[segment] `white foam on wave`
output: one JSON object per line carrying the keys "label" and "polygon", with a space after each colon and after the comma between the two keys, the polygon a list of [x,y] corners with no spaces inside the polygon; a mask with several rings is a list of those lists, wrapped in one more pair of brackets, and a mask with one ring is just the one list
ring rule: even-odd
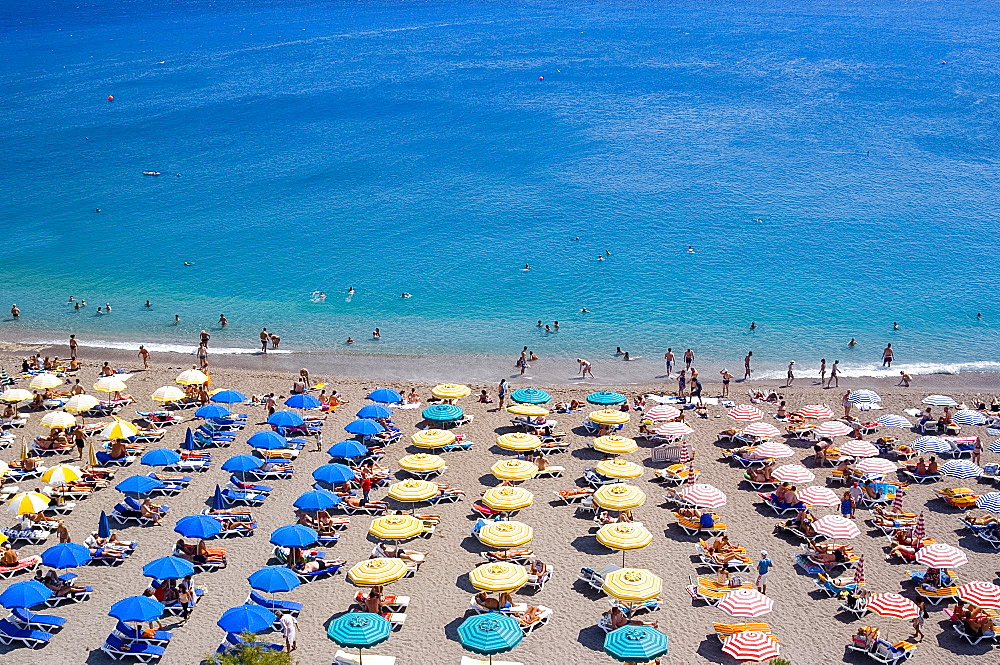
{"label": "white foam on wave", "polygon": [[[890,368],[884,368],[880,366],[846,366],[842,365],[838,367],[840,376],[849,377],[898,378],[901,371],[911,375],[956,375],[966,372],[993,372],[1000,371],[1000,362],[990,361],[973,361],[954,363],[908,363],[895,364]],[[786,379],[787,370],[772,370],[754,374],[754,379]],[[818,377],[818,367],[814,368],[796,368],[796,378],[808,379]]]}
{"label": "white foam on wave", "polygon": [[[174,353],[195,355],[198,347],[188,344],[157,343],[144,343],[143,346],[152,353]],[[138,351],[139,342],[110,341],[99,340],[79,340],[79,346],[83,347]],[[261,353],[259,348],[221,347],[209,346],[209,355],[255,355]],[[66,346],[66,340],[41,340],[43,341],[25,342],[25,344],[35,346]],[[268,354],[292,354],[295,350],[281,349],[268,349]]]}

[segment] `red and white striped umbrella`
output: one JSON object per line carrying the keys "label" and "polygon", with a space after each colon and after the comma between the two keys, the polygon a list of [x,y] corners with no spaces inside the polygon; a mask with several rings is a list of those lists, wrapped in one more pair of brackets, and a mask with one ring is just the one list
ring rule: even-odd
{"label": "red and white striped umbrella", "polygon": [[[897,465],[890,460],[884,458],[874,457],[861,460],[857,465],[856,469],[864,474],[877,474],[884,475],[891,473],[897,469]],[[897,497],[901,502],[901,494],[897,493]],[[843,451],[843,446],[840,450]]]}
{"label": "red and white striped umbrella", "polygon": [[644,418],[654,422],[659,421],[669,421],[677,419],[680,415],[680,411],[672,406],[664,404],[665,405],[657,405],[647,410],[644,414]]}
{"label": "red and white striped umbrella", "polygon": [[919,613],[919,609],[914,602],[896,593],[878,593],[872,595],[869,599],[867,606],[868,610],[872,611],[881,616],[895,618],[902,620],[911,620],[917,617]]}
{"label": "red and white striped umbrella", "polygon": [[918,543],[925,538],[926,534],[925,527],[924,514],[920,512],[916,523],[911,533],[911,537]]}
{"label": "red and white striped umbrella", "polygon": [[693,460],[690,460],[688,464],[687,475],[684,483],[688,486],[693,486],[696,482],[696,476],[693,465]]}
{"label": "red and white striped umbrella", "polygon": [[775,469],[772,473],[772,478],[781,482],[786,482],[794,484],[802,484],[812,482],[815,478],[815,474],[804,466],[798,465],[783,465]]}
{"label": "red and white striped umbrella", "polygon": [[852,427],[840,421],[830,421],[822,424],[817,427],[814,432],[817,437],[832,437],[845,436],[849,434],[853,431]]}
{"label": "red and white striped umbrella", "polygon": [[759,422],[754,422],[742,430],[743,434],[747,436],[765,438],[779,435],[778,429],[771,424]]}
{"label": "red and white striped umbrella", "polygon": [[966,554],[958,548],[944,543],[933,543],[922,547],[916,552],[916,560],[919,564],[935,568],[956,568],[963,565],[968,562]]}
{"label": "red and white striped umbrella", "polygon": [[849,455],[853,457],[857,457],[868,458],[875,457],[879,454],[879,450],[876,446],[869,442],[857,440],[853,440],[839,446],[839,449],[842,454]]}
{"label": "red and white striped umbrella", "polygon": [[683,443],[680,448],[679,458],[678,462],[682,464],[688,462],[692,460],[690,449],[687,443]]}
{"label": "red and white striped umbrella", "polygon": [[860,531],[853,521],[840,515],[832,514],[820,518],[814,522],[813,526],[815,531],[831,539],[853,539],[860,535]]}
{"label": "red and white striped umbrella", "polygon": [[859,586],[864,585],[865,581],[864,566],[864,554],[860,555],[857,563],[855,567],[854,583]]}
{"label": "red and white striped umbrella", "polygon": [[753,449],[754,454],[758,457],[773,458],[782,458],[795,456],[795,452],[787,445],[779,442],[774,442],[768,441],[758,446]]}
{"label": "red and white striped umbrella", "polygon": [[769,613],[773,608],[774,600],[754,589],[741,588],[727,593],[717,606],[731,616],[738,617],[757,617]]}
{"label": "red and white striped umbrella", "polygon": [[[897,491],[894,499],[890,509],[890,513],[897,514],[902,513],[903,505],[903,491]],[[922,513],[920,517],[922,519]]]}
{"label": "red and white striped umbrella", "polygon": [[734,420],[747,422],[761,419],[764,415],[763,411],[751,405],[742,404],[730,409],[727,415]]}
{"label": "red and white striped umbrella", "polygon": [[979,581],[973,581],[965,584],[958,588],[957,592],[960,599],[977,607],[1000,610],[1000,587],[992,583]]}
{"label": "red and white striped umbrella", "polygon": [[777,657],[780,653],[778,643],[771,634],[758,631],[741,631],[728,636],[723,644],[722,651],[738,661],[756,661],[765,662]]}
{"label": "red and white striped umbrella", "polygon": [[804,407],[799,411],[799,415],[806,419],[829,419],[834,416],[834,412],[829,406],[821,404],[812,404]]}
{"label": "red and white striped umbrella", "polygon": [[712,509],[721,507],[725,505],[727,501],[726,495],[720,490],[709,484],[699,483],[686,485],[681,491],[683,498],[697,507],[712,508]]}
{"label": "red and white striped umbrella", "polygon": [[799,500],[811,506],[826,507],[834,507],[839,506],[840,500],[836,493],[828,488],[820,486],[809,486],[797,492]]}
{"label": "red and white striped umbrella", "polygon": [[693,429],[685,423],[679,422],[667,422],[655,428],[654,432],[659,435],[663,436],[672,437],[684,436],[693,432]]}

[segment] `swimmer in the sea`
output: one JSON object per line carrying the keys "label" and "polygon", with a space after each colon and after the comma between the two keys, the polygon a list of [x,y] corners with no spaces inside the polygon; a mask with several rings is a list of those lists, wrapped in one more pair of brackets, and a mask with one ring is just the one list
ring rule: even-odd
{"label": "swimmer in the sea", "polygon": [[349,345],[354,343],[354,341],[352,337],[348,337],[346,341],[346,344],[350,344]]}
{"label": "swimmer in the sea", "polygon": [[689,252],[687,253],[694,253],[693,246],[689,246],[687,251]]}
{"label": "swimmer in the sea", "polygon": [[850,347],[853,347],[857,345],[856,339],[852,337],[848,343],[849,348]]}
{"label": "swimmer in the sea", "polygon": [[598,261],[604,261],[604,257],[603,255],[599,255],[597,258]]}
{"label": "swimmer in the sea", "polygon": [[194,264],[193,262],[185,261],[184,264],[186,266],[193,266]]}
{"label": "swimmer in the sea", "polygon": [[351,296],[352,296],[355,294],[355,290],[353,286],[351,286],[348,291],[348,295]]}
{"label": "swimmer in the sea", "polygon": [[611,252],[609,250],[605,250],[605,254],[609,256],[611,255]]}
{"label": "swimmer in the sea", "polygon": [[[982,320],[982,315],[980,311],[978,314],[977,312],[977,320]],[[72,296],[71,299],[72,301]]]}
{"label": "swimmer in the sea", "polygon": [[97,311],[97,315],[103,315],[104,313],[101,306],[98,306]]}
{"label": "swimmer in the sea", "polygon": [[81,306],[79,302],[76,302],[74,305],[74,309],[77,310],[78,310],[82,307]]}
{"label": "swimmer in the sea", "polygon": [[755,321],[752,321],[750,325],[750,329],[754,331],[757,327],[757,325]]}
{"label": "swimmer in the sea", "polygon": [[898,322],[894,322],[893,325],[893,329],[895,330],[899,330],[899,326]]}
{"label": "swimmer in the sea", "polygon": [[174,324],[176,325],[179,324],[180,320],[179,314],[175,314],[174,320]]}
{"label": "swimmer in the sea", "polygon": [[589,313],[588,309],[586,307],[582,307],[580,311],[582,313]]}
{"label": "swimmer in the sea", "polygon": [[411,294],[407,292],[404,292],[401,294],[401,298],[408,299],[412,297],[412,295]]}
{"label": "swimmer in the sea", "polygon": [[523,271],[529,271],[530,269],[530,265],[526,263],[524,269],[523,267]]}
{"label": "swimmer in the sea", "polygon": [[149,308],[151,307],[151,304],[150,300],[146,299],[144,307]]}
{"label": "swimmer in the sea", "polygon": [[228,320],[225,316],[224,314],[220,314],[219,321],[220,327],[225,328],[228,324]]}
{"label": "swimmer in the sea", "polygon": [[319,294],[319,299],[322,303],[323,302],[325,301],[327,296],[326,296],[325,292],[322,292],[322,290]]}
{"label": "swimmer in the sea", "polygon": [[[68,303],[72,303],[75,301],[74,296],[70,296],[67,302]],[[981,319],[981,314],[980,317]]]}

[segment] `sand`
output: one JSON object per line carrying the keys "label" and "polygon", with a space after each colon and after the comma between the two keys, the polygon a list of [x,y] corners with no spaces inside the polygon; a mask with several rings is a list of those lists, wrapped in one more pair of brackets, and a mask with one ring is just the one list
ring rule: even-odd
{"label": "sand", "polygon": [[[472,502],[484,488],[497,483],[487,471],[492,463],[507,456],[493,444],[497,434],[509,431],[507,414],[467,397],[460,404],[476,421],[462,430],[475,444],[471,452],[445,453],[449,468],[441,480],[467,490],[467,500],[434,508],[444,520],[431,540],[416,540],[409,546],[430,552],[417,576],[394,584],[389,591],[412,597],[405,627],[373,651],[397,656],[399,663],[458,663],[464,652],[456,638],[456,628],[467,614],[471,588],[465,575],[480,562],[481,545],[469,535]],[[609,603],[574,583],[581,567],[620,562],[622,556],[597,544],[592,521],[575,515],[574,508],[551,503],[552,491],[580,484],[584,467],[599,462],[600,455],[584,447],[579,414],[557,416],[574,448],[552,460],[568,468],[565,478],[527,481],[536,502],[518,517],[536,529],[531,547],[557,570],[542,592],[522,595],[524,601],[553,608],[555,617],[503,658],[528,664],[612,662],[602,651],[603,635],[595,623]],[[688,439],[697,451],[702,478],[726,492],[730,502],[721,510],[733,541],[744,544],[753,555],[766,548],[775,564],[768,589],[776,608],[766,618],[781,641],[782,656],[796,663],[841,662],[850,636],[863,622],[878,625],[896,640],[909,634],[909,624],[873,616],[851,622],[837,615],[838,600],[819,596],[810,578],[797,574],[790,562],[799,545],[771,535],[776,519],[740,481],[744,470],[719,460],[721,447],[715,443],[717,432],[731,425],[720,407],[712,407],[709,420],[690,419],[695,431]],[[120,529],[122,536],[140,541],[138,553],[118,568],[83,567],[79,580],[96,588],[90,601],[53,611],[70,622],[42,651],[16,650],[2,658],[23,663],[106,663],[98,648],[116,621],[106,614],[112,602],[145,589],[142,565],[169,552],[177,537],[172,528],[177,518],[202,510],[216,483],[224,484],[228,475],[218,467],[227,456],[248,451],[245,438],[262,427],[264,409],[249,408],[252,423],[231,448],[216,450],[212,470],[199,475],[181,495],[162,500],[172,508],[162,527]],[[627,554],[628,565],[649,568],[663,578],[663,609],[651,615],[671,639],[667,663],[734,662],[722,653],[710,623],[727,619],[722,611],[692,602],[683,589],[697,572],[691,560],[695,539],[682,534],[673,523],[651,471],[635,482],[648,496],[646,504],[632,512],[655,534],[652,546]],[[164,622],[176,634],[164,657],[164,663],[193,663],[215,650],[225,634],[214,624],[224,610],[244,601],[250,588],[245,578],[270,559],[269,532],[293,520],[292,501],[311,485],[311,471],[329,459],[311,446],[296,462],[294,479],[274,482],[276,492],[254,513],[260,528],[253,538],[225,541],[230,565],[222,571],[195,576],[208,593],[185,627]],[[303,586],[281,597],[306,604],[300,616],[299,663],[330,663],[336,647],[325,635],[325,622],[348,607],[356,590],[340,576]],[[998,556],[958,528],[957,512],[933,499],[932,487],[968,485],[987,491],[973,480],[910,487],[905,509],[925,512],[928,536],[966,548],[970,562],[960,570],[962,580],[996,580]],[[994,377],[978,377],[967,392],[956,390],[953,377],[920,377],[919,388],[894,388],[888,380],[847,379],[840,387],[876,387],[883,396],[887,414],[918,405],[922,396],[940,389],[960,400],[996,385]],[[972,662],[973,656],[990,652],[991,646],[970,647],[945,624],[943,612],[933,606],[915,657],[917,662]],[[239,389],[245,393],[275,391],[287,397],[292,371],[261,368],[263,360],[249,358],[213,369],[213,386]],[[868,586],[875,591],[900,591],[906,565],[886,563],[881,534],[865,528],[853,546],[865,555]],[[139,371],[129,382],[129,390],[139,400],[121,416],[154,406],[148,395],[191,364],[189,356],[157,357],[150,371]],[[329,416],[324,431],[324,448],[342,438],[343,428],[365,402],[364,395],[377,383],[319,375],[347,397],[350,403]],[[81,503],[65,521],[77,542],[95,527],[100,510],[110,510],[120,495],[110,488]],[[356,517],[329,555],[354,563],[368,556],[373,543],[367,539],[368,517]],[[791,408],[822,401],[839,413],[842,390],[823,390],[801,378],[793,388],[782,390]],[[414,432],[419,413],[403,410],[394,418],[406,436],[388,448],[384,463],[392,465],[408,452],[408,436]],[[553,380],[550,389],[555,399],[583,398],[591,388]],[[114,354],[86,354],[83,384],[92,384],[100,361]],[[183,437],[183,426],[174,426],[159,446],[175,448]],[[17,436],[31,438],[42,433],[39,412]],[[627,386],[626,393],[664,392],[664,385]],[[426,396],[430,386],[392,380],[377,382],[401,389],[415,385]],[[629,457],[652,468],[646,446]],[[806,445],[792,442],[797,462],[811,454]],[[150,469],[137,465],[119,472],[117,480]],[[115,364],[135,368],[131,354],[119,354]],[[476,395],[483,386],[495,393],[495,384],[469,381]],[[0,361],[9,370],[20,363],[10,354]],[[968,427],[963,433],[986,435],[985,428]],[[831,474],[826,468],[817,471],[817,485]],[[16,445],[0,454],[5,460],[16,456]],[[23,547],[22,554],[40,553],[45,547]],[[746,387],[734,382],[733,394],[745,394]],[[718,393],[718,386],[706,384],[706,395]],[[776,407],[766,406],[768,422]],[[903,441],[918,435],[902,431]],[[48,458],[46,465],[70,459]],[[984,462],[998,457],[986,452]]]}

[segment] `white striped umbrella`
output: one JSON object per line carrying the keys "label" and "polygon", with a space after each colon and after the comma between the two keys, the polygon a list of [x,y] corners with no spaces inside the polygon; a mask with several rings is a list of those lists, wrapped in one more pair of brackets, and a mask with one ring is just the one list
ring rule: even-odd
{"label": "white striped umbrella", "polygon": [[939,468],[940,473],[947,476],[962,479],[978,478],[983,473],[983,469],[969,460],[958,459],[948,461]]}
{"label": "white striped umbrella", "polygon": [[768,441],[758,446],[753,449],[754,454],[759,457],[772,458],[782,458],[795,456],[795,452],[787,445],[782,443]]}
{"label": "white striped umbrella", "polygon": [[779,646],[776,640],[771,634],[758,631],[741,631],[731,635],[724,640],[722,651],[738,661],[756,661],[765,662],[775,658],[780,654]]}
{"label": "white striped umbrella", "polygon": [[840,504],[840,500],[836,493],[828,488],[820,486],[811,486],[803,489],[798,492],[798,496],[799,500],[811,506],[826,507],[835,507]]}
{"label": "white striped umbrella", "polygon": [[1000,438],[991,443],[988,449],[991,452],[1000,453]]}
{"label": "white striped umbrella", "polygon": [[680,450],[678,462],[682,464],[688,462],[692,460],[691,452],[689,447],[687,443],[683,443],[680,448]]}
{"label": "white striped umbrella", "polygon": [[912,445],[912,448],[918,452],[931,453],[943,453],[952,449],[950,443],[941,437],[931,436],[926,436],[918,438]]}
{"label": "white striped umbrella", "polygon": [[919,609],[914,602],[896,593],[878,593],[872,595],[869,599],[867,605],[867,609],[881,616],[904,620],[911,620],[915,618],[919,615]]}
{"label": "white striped umbrella", "polygon": [[680,492],[685,500],[698,507],[715,509],[724,506],[727,501],[726,495],[720,490],[709,484],[699,483],[693,483],[685,486]]}
{"label": "white striped umbrella", "polygon": [[[688,486],[693,486],[696,482],[696,475],[693,465],[693,458],[688,463],[687,475],[686,477],[685,484]],[[682,451],[683,453],[683,446]]]}
{"label": "white striped umbrella", "polygon": [[741,588],[727,593],[717,606],[731,616],[753,618],[772,612],[774,600],[754,589]]}
{"label": "white striped umbrella", "polygon": [[948,396],[936,394],[925,397],[922,401],[923,404],[931,406],[946,407],[957,407],[958,404],[955,400]]}
{"label": "white striped umbrella", "polygon": [[655,428],[654,432],[660,436],[675,437],[684,436],[693,432],[693,429],[685,423],[679,422],[667,422]]}
{"label": "white striped umbrella", "polygon": [[993,513],[1000,513],[1000,492],[990,492],[980,496],[976,501],[976,507]]}
{"label": "white striped umbrella", "polygon": [[849,455],[853,457],[870,458],[875,457],[879,454],[879,450],[876,446],[869,442],[857,440],[852,440],[838,447],[842,454]]}
{"label": "white striped umbrella", "polygon": [[828,437],[832,438],[841,436],[845,436],[853,432],[853,427],[839,421],[829,421],[818,426],[814,431],[816,437]]}
{"label": "white striped umbrella", "polygon": [[899,514],[902,512],[903,504],[903,492],[899,490],[896,494],[890,509],[891,513],[895,514]]}
{"label": "white striped umbrella", "polygon": [[988,420],[986,416],[981,412],[969,409],[963,409],[953,413],[952,420],[956,423],[962,425],[980,426],[985,424]]}
{"label": "white striped umbrella", "polygon": [[801,484],[811,482],[815,479],[815,474],[804,466],[798,465],[783,465],[775,469],[772,473],[772,478],[781,482],[786,482],[796,484]]}
{"label": "white striped umbrella", "polygon": [[912,427],[912,423],[904,417],[896,414],[887,414],[880,417],[876,420],[881,426],[904,429],[908,429]]}
{"label": "white striped umbrella", "polygon": [[657,405],[647,410],[644,414],[644,418],[654,422],[659,421],[669,421],[677,419],[680,415],[680,411],[672,406],[664,404]]}
{"label": "white striped umbrella", "polygon": [[64,384],[64,380],[51,373],[43,373],[38,375],[37,375],[30,381],[29,386],[30,388],[38,390],[44,390],[56,388]]}
{"label": "white striped umbrella", "polygon": [[815,531],[831,539],[853,539],[860,535],[860,531],[853,521],[840,515],[832,514],[820,518],[814,522],[813,526]]}
{"label": "white striped umbrella", "polygon": [[922,565],[935,568],[956,568],[963,565],[968,562],[967,555],[959,548],[943,543],[934,543],[923,546],[916,552],[916,562]]}
{"label": "white striped umbrella", "polygon": [[799,415],[806,419],[829,419],[834,416],[834,412],[829,406],[821,404],[812,404],[804,406],[799,412]]}
{"label": "white striped umbrella", "polygon": [[864,556],[865,555],[861,554],[855,567],[854,576],[853,582],[858,586],[864,585],[865,581],[864,564]]}
{"label": "white striped umbrella", "polygon": [[977,607],[1000,610],[1000,587],[992,583],[979,581],[973,581],[965,584],[959,587],[957,592],[960,599]]}
{"label": "white striped umbrella", "polygon": [[739,405],[730,410],[727,415],[734,420],[747,422],[761,419],[764,415],[763,411],[751,405],[747,405]]}
{"label": "white striped umbrella", "polygon": [[921,513],[918,516],[917,522],[912,531],[911,536],[915,542],[920,543],[925,538],[926,534],[924,515],[925,514]]}
{"label": "white striped umbrella", "polygon": [[[860,461],[857,465],[857,469],[864,474],[873,474],[884,475],[891,473],[897,469],[897,465],[892,461],[884,458],[876,457],[869,457]],[[901,500],[901,495],[897,495]]]}
{"label": "white striped umbrella", "polygon": [[874,404],[882,402],[882,398],[875,391],[868,389],[861,389],[850,392],[847,398],[848,403],[857,405],[866,404]]}
{"label": "white striped umbrella", "polygon": [[743,434],[754,437],[765,438],[776,436],[779,434],[778,429],[769,423],[755,422],[743,429]]}

